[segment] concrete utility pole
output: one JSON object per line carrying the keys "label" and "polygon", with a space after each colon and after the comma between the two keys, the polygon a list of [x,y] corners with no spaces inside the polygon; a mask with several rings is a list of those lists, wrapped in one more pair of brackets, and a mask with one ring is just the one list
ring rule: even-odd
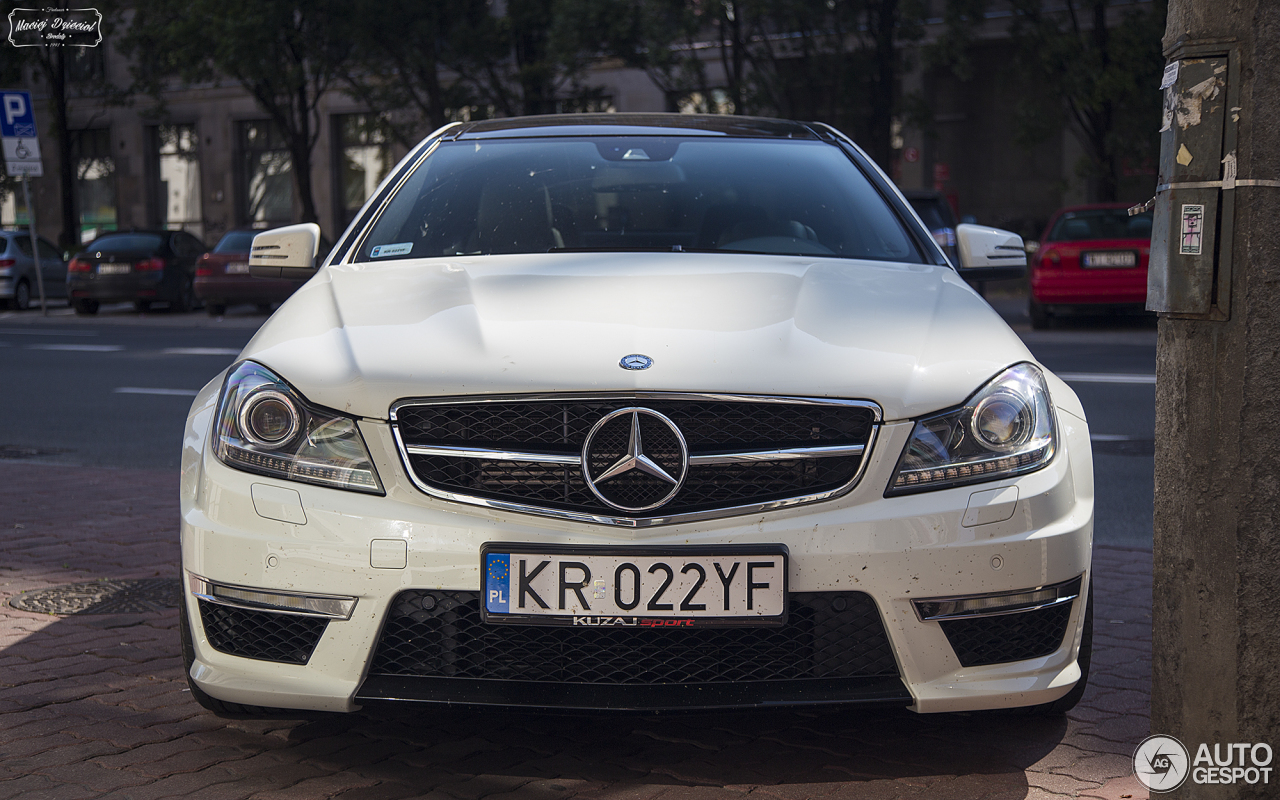
{"label": "concrete utility pole", "polygon": [[[1166,37],[1165,112],[1148,307],[1159,312],[1156,421],[1152,733],[1176,736],[1190,753],[1189,776],[1171,798],[1280,798],[1280,3],[1275,0],[1169,0]],[[1275,754],[1266,784],[1258,771],[1226,786],[1197,779],[1195,759],[1201,743],[1225,757],[1230,744],[1268,744]],[[1271,750],[1232,749],[1231,766],[1253,767],[1250,751],[1262,758]]]}

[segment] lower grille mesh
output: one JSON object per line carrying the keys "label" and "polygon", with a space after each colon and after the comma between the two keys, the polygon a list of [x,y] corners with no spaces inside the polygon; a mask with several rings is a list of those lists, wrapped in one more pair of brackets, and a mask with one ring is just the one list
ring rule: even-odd
{"label": "lower grille mesh", "polygon": [[328,623],[326,619],[235,608],[202,600],[199,605],[205,635],[214,649],[230,655],[281,663],[304,664],[308,662]]}
{"label": "lower grille mesh", "polygon": [[1067,628],[1073,603],[1064,604],[1040,610],[1003,615],[941,622],[942,628],[963,667],[970,667],[1018,661],[1050,655],[1061,647]]}
{"label": "lower grille mesh", "polygon": [[486,625],[481,622],[477,593],[413,590],[401,593],[393,602],[370,669],[370,675],[467,678],[564,683],[630,685],[723,683],[826,678],[898,676],[896,664],[874,602],[864,593],[791,593],[789,622],[783,627],[662,629]]}

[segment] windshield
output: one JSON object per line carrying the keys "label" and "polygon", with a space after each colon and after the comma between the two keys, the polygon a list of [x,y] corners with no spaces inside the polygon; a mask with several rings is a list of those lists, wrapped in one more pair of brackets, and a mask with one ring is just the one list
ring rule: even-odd
{"label": "windshield", "polygon": [[901,223],[873,186],[841,150],[822,142],[690,137],[603,137],[463,141],[442,144],[397,192],[356,255],[355,261],[576,250],[719,251],[921,262],[921,256]]}
{"label": "windshield", "polygon": [[232,231],[224,235],[214,248],[213,253],[250,253],[252,240],[259,231]]}
{"label": "windshield", "polygon": [[1065,212],[1057,221],[1051,231],[1047,241],[1076,241],[1110,239],[1135,239],[1150,240],[1154,212],[1149,211],[1130,217],[1126,208],[1110,209],[1086,209]]}
{"label": "windshield", "polygon": [[158,250],[162,243],[162,237],[157,234],[146,234],[131,233],[127,234],[116,234],[105,236],[93,242],[87,246],[86,251],[96,253],[117,253],[150,252]]}

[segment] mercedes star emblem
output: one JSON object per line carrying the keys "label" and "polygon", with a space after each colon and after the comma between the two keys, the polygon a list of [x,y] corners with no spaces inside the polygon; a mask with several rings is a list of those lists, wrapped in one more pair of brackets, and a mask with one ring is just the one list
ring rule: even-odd
{"label": "mercedes star emblem", "polygon": [[623,369],[635,371],[648,369],[653,363],[653,359],[643,354],[631,354],[623,357],[620,362],[620,365]]}
{"label": "mercedes star emblem", "polygon": [[628,407],[611,412],[600,419],[588,433],[582,452],[583,478],[594,495],[613,509],[629,512],[653,510],[669,502],[679,490],[687,473],[688,453],[684,438],[675,423],[661,413],[646,408]]}

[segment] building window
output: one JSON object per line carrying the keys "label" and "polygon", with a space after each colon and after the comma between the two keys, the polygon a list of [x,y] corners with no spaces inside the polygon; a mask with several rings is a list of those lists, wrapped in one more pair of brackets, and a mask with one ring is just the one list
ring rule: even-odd
{"label": "building window", "polygon": [[203,235],[200,174],[198,152],[198,135],[194,124],[153,126],[148,130],[151,148],[153,184],[151,194],[153,225],[173,230],[185,230],[202,239]]}
{"label": "building window", "polygon": [[588,90],[575,97],[562,98],[555,100],[555,113],[565,114],[572,113],[616,113],[617,109],[612,96],[604,94],[598,89]]}
{"label": "building window", "polygon": [[706,93],[695,91],[679,94],[668,95],[668,110],[684,114],[725,114],[730,115],[735,113],[735,107],[732,99],[724,88],[713,88]]}
{"label": "building window", "polygon": [[70,47],[64,48],[67,79],[69,83],[80,85],[97,83],[103,81],[105,74],[105,65],[104,52],[106,48],[98,47]]}
{"label": "building window", "polygon": [[115,176],[115,160],[111,153],[111,139],[109,129],[71,131],[72,156],[76,167],[76,185],[80,222],[80,235],[82,243],[88,242],[102,234],[117,229],[117,210]]}
{"label": "building window", "polygon": [[273,123],[265,121],[251,121],[239,123],[240,169],[237,206],[240,224],[264,227],[289,223],[294,219],[292,167],[291,157],[284,140]]}
{"label": "building window", "polygon": [[336,229],[341,230],[346,227],[393,166],[389,145],[383,132],[376,124],[376,118],[369,114],[351,114],[334,116],[335,138],[337,142],[335,172],[336,195],[341,201],[335,204]]}

